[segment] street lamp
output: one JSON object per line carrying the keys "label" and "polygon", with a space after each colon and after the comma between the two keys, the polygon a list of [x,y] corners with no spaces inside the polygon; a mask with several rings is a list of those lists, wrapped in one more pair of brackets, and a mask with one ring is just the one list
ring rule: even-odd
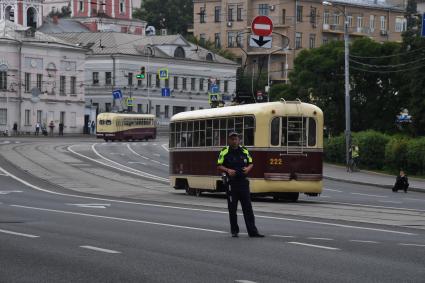
{"label": "street lamp", "polygon": [[332,2],[327,1],[323,1],[322,4],[324,6],[332,6],[339,10],[343,14],[344,18],[344,35],[345,67],[345,124],[346,148],[346,164],[348,167],[349,161],[349,153],[351,141],[351,127],[350,116],[351,118],[350,111],[350,101],[349,70],[349,45],[348,20],[345,9],[346,11],[345,5],[343,10],[336,6],[334,6]]}

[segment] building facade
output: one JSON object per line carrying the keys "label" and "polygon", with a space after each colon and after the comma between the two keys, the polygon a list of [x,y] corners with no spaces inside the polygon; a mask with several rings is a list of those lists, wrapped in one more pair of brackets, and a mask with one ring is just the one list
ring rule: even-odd
{"label": "building facade", "polygon": [[[267,72],[269,66],[270,80],[276,82],[286,82],[288,78],[288,73],[293,67],[293,61],[300,50],[317,47],[332,40],[343,40],[344,30],[344,12],[348,22],[350,39],[361,37],[370,37],[379,42],[388,41],[401,41],[401,34],[406,28],[403,9],[378,0],[360,0],[352,1],[346,0],[330,1],[333,6],[324,6],[322,1],[316,0],[251,0],[194,0],[194,19],[193,34],[202,41],[208,40],[214,42],[216,46],[228,49],[240,57],[240,62],[250,70],[256,73],[261,72]],[[273,22],[272,46],[270,49],[249,47],[249,41],[252,20],[259,15],[268,16]],[[289,45],[286,39],[282,36],[289,38]]]}
{"label": "building facade", "polygon": [[[96,106],[99,112],[121,111],[130,109],[134,112],[155,114],[161,124],[168,124],[170,117],[179,112],[205,108],[209,108],[208,91],[210,87],[211,79],[215,80],[220,92],[230,100],[236,89],[236,72],[239,66],[235,63],[188,42],[181,35],[159,36],[147,36],[141,37],[136,35],[117,33],[62,33],[64,34],[53,34],[63,40],[86,47],[90,50],[87,54],[85,77],[85,92],[87,104]],[[121,90],[124,99],[113,99],[113,90]],[[166,69],[168,73],[168,79],[161,79],[159,75],[159,69]],[[136,79],[141,72],[144,67],[146,77],[142,79]],[[133,98],[133,106],[128,108],[127,98]],[[163,96],[163,89],[170,89],[170,96]]]}
{"label": "building facade", "polygon": [[37,28],[42,25],[43,9],[43,0],[0,0],[0,20],[7,20],[18,24],[27,27]]}
{"label": "building facade", "polygon": [[64,126],[64,133],[82,133],[84,120],[84,89],[83,85],[84,77],[85,51],[84,49],[39,32],[34,32],[29,28],[7,21],[1,20],[0,25],[0,131],[7,131],[11,133],[15,122],[20,133],[31,133],[35,131],[36,122],[46,126],[53,120],[56,134],[61,122]]}

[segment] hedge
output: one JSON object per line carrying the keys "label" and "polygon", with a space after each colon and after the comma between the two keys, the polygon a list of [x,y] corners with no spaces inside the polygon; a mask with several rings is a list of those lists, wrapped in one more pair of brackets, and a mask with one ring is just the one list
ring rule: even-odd
{"label": "hedge", "polygon": [[[410,138],[402,136],[390,136],[374,131],[365,131],[363,132],[353,133],[353,144],[359,145],[359,167],[365,169],[384,169],[389,172],[394,173],[403,168],[409,175],[425,175],[425,137],[419,138]],[[345,163],[345,138],[343,134],[327,139],[324,144],[324,157],[326,161],[336,163]]]}

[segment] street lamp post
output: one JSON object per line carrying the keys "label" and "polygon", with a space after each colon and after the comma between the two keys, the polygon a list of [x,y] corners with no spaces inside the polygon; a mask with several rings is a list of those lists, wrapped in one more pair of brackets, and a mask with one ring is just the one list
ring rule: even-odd
{"label": "street lamp post", "polygon": [[[345,63],[344,71],[345,83],[345,126],[346,148],[346,164],[348,167],[350,157],[349,154],[351,142],[351,124],[350,101],[350,96],[349,73],[349,37],[348,26],[349,22],[346,13],[346,8],[343,10],[338,7],[334,6],[337,9],[343,14],[344,18],[344,49],[345,57],[344,55]],[[321,3],[325,6],[333,6],[333,3],[328,1],[324,1]]]}

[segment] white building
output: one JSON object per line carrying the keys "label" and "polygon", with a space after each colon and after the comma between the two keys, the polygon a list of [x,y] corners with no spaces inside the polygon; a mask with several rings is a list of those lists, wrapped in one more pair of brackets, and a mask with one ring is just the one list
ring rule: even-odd
{"label": "white building", "polygon": [[[97,106],[100,112],[126,109],[127,107],[124,100],[113,100],[112,90],[118,89],[122,91],[124,98],[133,97],[133,111],[141,113],[151,113],[156,115],[161,123],[167,124],[172,115],[179,112],[203,108],[209,108],[208,96],[209,82],[211,78],[216,79],[221,93],[230,100],[235,93],[237,64],[220,56],[186,41],[181,35],[159,36],[141,36],[119,33],[63,33],[61,34],[53,34],[63,40],[86,47],[91,51],[87,52],[85,79],[85,88],[86,102]],[[158,73],[159,69],[168,69],[169,79],[164,80],[160,79]],[[143,66],[146,72],[146,79],[137,80],[136,75],[140,73]],[[162,88],[168,88],[172,91],[169,97],[162,96]]]}
{"label": "white building", "polygon": [[84,49],[48,35],[39,32],[35,32],[28,28],[2,19],[0,23],[0,131],[11,131],[15,122],[18,126],[18,131],[24,133],[34,132],[36,123],[47,124],[54,120],[56,133],[60,123],[64,123],[64,133],[79,133],[83,132],[84,116],[84,75],[85,53]]}

